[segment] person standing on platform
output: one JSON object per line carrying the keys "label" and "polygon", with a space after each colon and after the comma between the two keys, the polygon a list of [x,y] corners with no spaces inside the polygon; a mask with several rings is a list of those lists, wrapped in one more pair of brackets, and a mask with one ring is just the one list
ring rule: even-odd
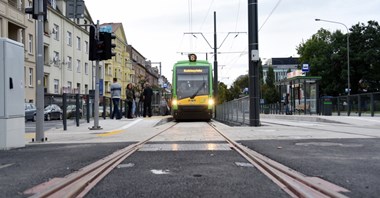
{"label": "person standing on platform", "polygon": [[153,90],[151,88],[149,83],[146,83],[143,93],[144,106],[143,117],[146,117],[147,114],[149,118],[150,117],[152,116],[152,108],[151,101],[152,103]]}
{"label": "person standing on platform", "polygon": [[119,106],[121,94],[121,85],[117,82],[117,78],[113,78],[113,83],[112,83],[110,88],[111,90],[111,96],[113,104],[113,110],[111,115],[111,119],[113,119],[116,115],[116,119],[121,119],[121,114],[119,110]]}
{"label": "person standing on platform", "polygon": [[286,115],[289,115],[290,114],[289,109],[289,93],[286,93],[285,100],[284,99],[285,111]]}
{"label": "person standing on platform", "polygon": [[126,98],[128,106],[127,117],[128,119],[132,119],[133,118],[132,113],[132,109],[133,103],[135,99],[135,93],[133,89],[133,87],[131,83],[130,82],[127,86],[126,91]]}

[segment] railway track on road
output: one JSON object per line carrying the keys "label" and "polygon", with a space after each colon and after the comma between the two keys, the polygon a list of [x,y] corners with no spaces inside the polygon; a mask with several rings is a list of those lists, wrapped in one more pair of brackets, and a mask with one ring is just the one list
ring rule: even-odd
{"label": "railway track on road", "polygon": [[[339,192],[348,192],[348,190],[318,178],[306,176],[300,173],[270,159],[238,143],[226,136],[223,132],[219,130],[210,121],[209,126],[220,135],[229,143],[230,147],[241,155],[288,194],[292,197],[337,197],[341,198],[347,197]],[[83,197],[100,181],[109,173],[130,155],[137,151],[154,138],[168,131],[180,123],[170,122],[166,125],[169,125],[152,136],[144,140],[117,151],[108,156],[89,165],[63,178],[54,179],[46,183],[41,184],[26,191],[29,194],[34,194],[30,197]]]}
{"label": "railway track on road", "polygon": [[294,197],[334,197],[338,198],[348,197],[339,192],[348,192],[348,190],[343,188],[324,180],[314,177],[308,177],[294,170],[266,157],[261,154],[242,145],[236,142],[228,137],[214,126],[210,124],[215,130],[225,138],[227,142],[229,142],[232,148],[240,154],[251,163],[264,174],[291,196]]}

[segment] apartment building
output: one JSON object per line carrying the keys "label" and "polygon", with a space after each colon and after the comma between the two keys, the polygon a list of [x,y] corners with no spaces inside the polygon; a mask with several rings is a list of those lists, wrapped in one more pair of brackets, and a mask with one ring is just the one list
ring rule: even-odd
{"label": "apartment building", "polygon": [[25,15],[24,12],[25,7],[31,6],[31,1],[27,0],[0,0],[0,37],[8,38],[21,43],[24,44],[25,53],[24,54],[25,63],[24,72],[25,102],[34,102],[35,100],[35,46],[35,22],[30,15]]}
{"label": "apartment building", "polygon": [[92,88],[93,74],[92,63],[89,59],[89,26],[84,26],[93,23],[87,9],[85,9],[84,18],[78,19],[70,19],[65,16],[66,8],[66,0],[50,0],[48,6],[47,19],[44,25],[44,81],[45,93],[51,93],[55,94],[70,93],[88,94],[90,89]]}
{"label": "apartment building", "polygon": [[[111,59],[104,61],[104,81],[103,79],[104,84],[105,96],[110,97],[110,87],[113,82],[113,78],[117,78],[122,87],[122,90],[126,90],[127,84],[132,83],[133,81],[134,72],[132,66],[129,53],[127,41],[122,23],[105,23],[100,26],[100,30],[105,31],[109,30],[114,33],[116,37],[113,42],[116,46],[112,51],[116,54]],[[126,91],[122,91],[122,96],[121,94],[122,99],[126,99],[125,92]]]}

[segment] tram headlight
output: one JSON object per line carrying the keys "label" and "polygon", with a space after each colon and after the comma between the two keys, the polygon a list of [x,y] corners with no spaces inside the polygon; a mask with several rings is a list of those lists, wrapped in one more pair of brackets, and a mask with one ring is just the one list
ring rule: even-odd
{"label": "tram headlight", "polygon": [[208,103],[208,104],[212,106],[213,104],[214,106],[214,99],[213,98],[209,98]]}
{"label": "tram headlight", "polygon": [[175,99],[172,100],[172,105],[175,106],[178,104],[177,100]]}

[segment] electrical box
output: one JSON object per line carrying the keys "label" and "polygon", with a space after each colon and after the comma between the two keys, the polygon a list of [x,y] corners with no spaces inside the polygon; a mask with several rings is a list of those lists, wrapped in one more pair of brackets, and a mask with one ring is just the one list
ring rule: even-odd
{"label": "electrical box", "polygon": [[23,44],[17,42],[6,38],[0,38],[0,149],[6,149],[25,146],[25,142],[24,138],[25,132],[25,113],[24,100],[25,96],[24,79],[24,49]]}

